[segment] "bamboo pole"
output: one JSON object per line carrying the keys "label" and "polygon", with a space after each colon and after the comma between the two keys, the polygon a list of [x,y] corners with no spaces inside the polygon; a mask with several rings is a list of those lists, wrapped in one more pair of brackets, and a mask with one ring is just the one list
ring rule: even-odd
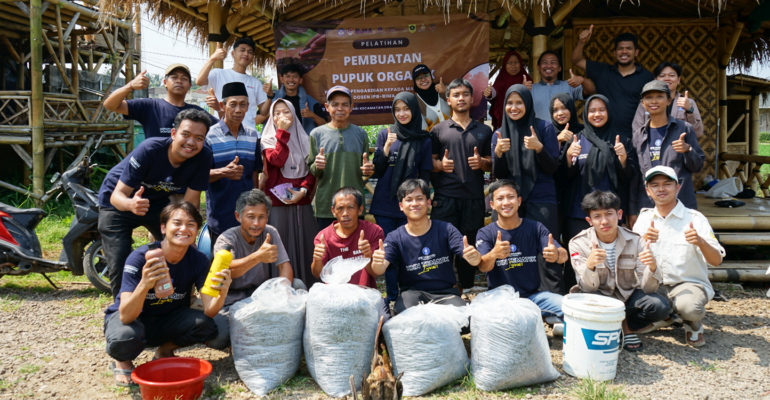
{"label": "bamboo pole", "polygon": [[[7,36],[0,34],[0,38],[6,47],[6,48],[13,59],[18,63],[20,63],[21,59],[19,55],[13,47]],[[3,79],[3,83],[4,81],[6,79]]]}
{"label": "bamboo pole", "polygon": [[179,2],[174,0],[163,0],[168,4],[173,7],[178,9],[202,21],[207,21],[207,17],[206,14],[202,14],[197,12],[197,10],[190,8]]}
{"label": "bamboo pole", "polygon": [[[51,4],[60,5],[65,9],[74,12],[80,12],[84,16],[90,19],[98,21],[100,17],[99,11],[94,10],[77,4],[66,0],[49,0]],[[129,24],[125,22],[110,16],[102,16],[110,24],[119,26],[123,28],[128,28]]]}
{"label": "bamboo pole", "polygon": [[556,12],[554,12],[551,18],[553,21],[555,26],[559,26],[561,23],[569,14],[580,2],[582,0],[572,0],[567,2],[560,7]]}
{"label": "bamboo pole", "polygon": [[[125,82],[129,82],[134,79],[134,74],[133,57],[134,53],[133,26],[126,31],[127,35],[127,44],[126,51],[128,55],[125,66],[126,74]],[[128,120],[128,126],[125,131],[132,136],[129,137],[133,138],[134,128],[133,120]],[[133,148],[133,139],[127,145],[127,151],[131,151]],[[134,97],[133,91],[129,93],[130,98]]]}
{"label": "bamboo pole", "polygon": [[[58,58],[53,50],[51,43],[48,38],[44,34],[42,36],[49,52],[54,59],[54,62],[65,84],[68,88],[72,94],[77,95],[78,91],[73,87],[71,82],[68,78],[65,72],[63,65]],[[84,118],[87,119],[88,115],[80,102],[76,99],[76,103]]]}
{"label": "bamboo pole", "polygon": [[62,24],[60,8],[58,7],[54,7],[55,11],[56,19],[56,26],[58,35],[59,51],[59,57],[61,60],[65,60],[64,45],[64,38]]}
{"label": "bamboo pole", "polygon": [[[70,54],[72,58],[71,67],[71,81],[72,87],[75,91],[73,94],[77,97],[79,97],[79,83],[78,62],[75,60],[79,60],[78,38],[76,35],[72,35],[70,39]],[[60,60],[64,63],[64,58]],[[72,25],[68,28],[69,32]]]}
{"label": "bamboo pole", "polygon": [[716,18],[653,18],[631,17],[614,17],[612,18],[573,18],[572,23],[576,30],[578,27],[587,29],[591,24],[605,26],[648,26],[653,25],[666,26],[689,25],[714,25],[716,22]]}
{"label": "bamboo pole", "polygon": [[[740,37],[744,24],[743,22],[736,22],[734,25],[732,34],[729,41],[723,48],[723,52],[721,55],[721,64],[726,65],[730,63],[730,59]],[[724,33],[726,36],[726,29]],[[721,35],[724,32],[720,32]]]}
{"label": "bamboo pole", "polygon": [[[547,50],[547,35],[542,34],[532,37],[532,58],[530,62],[531,67],[538,60],[541,54]],[[534,6],[532,10],[532,15],[535,28],[541,28],[545,27],[547,18],[546,11],[543,7],[538,6]],[[534,82],[540,82],[540,71],[536,67],[531,68],[532,76]]]}
{"label": "bamboo pole", "polygon": [[2,29],[0,29],[0,35],[2,35],[7,37],[9,38],[20,39],[23,37],[18,33],[13,31],[9,31]]}
{"label": "bamboo pole", "polygon": [[[727,151],[727,89],[727,75],[726,73],[727,63],[721,63],[719,66],[718,79],[718,103],[719,117],[720,121],[718,125],[719,131],[718,149],[720,153],[726,153]],[[718,31],[718,54],[720,54],[720,60],[723,60],[723,56],[726,46],[726,27],[720,27]],[[716,154],[715,165],[719,165],[719,160],[722,156],[722,154]],[[721,179],[729,177],[728,175],[722,175],[722,170],[720,167],[720,173],[717,179]]]}
{"label": "bamboo pole", "polygon": [[135,7],[134,17],[135,23],[135,49],[137,50],[139,57],[136,61],[135,75],[142,71],[142,66],[141,62],[142,58],[141,51],[141,39],[142,35],[141,28],[141,10],[139,4],[136,4]]}
{"label": "bamboo pole", "polygon": [[741,114],[740,116],[734,123],[730,128],[727,133],[727,137],[729,138],[738,126],[744,119],[746,115],[747,114]]}
{"label": "bamboo pole", "polygon": [[[31,82],[30,126],[32,131],[33,183],[33,193],[39,196],[44,195],[44,159],[45,155],[43,131],[43,117],[44,117],[42,64],[43,60],[42,41],[45,37],[42,33],[42,23],[41,0],[30,0],[30,18]],[[41,207],[42,203],[39,199],[35,199],[36,206]]]}
{"label": "bamboo pole", "polygon": [[[222,15],[222,5],[217,1],[210,1],[208,4],[208,22],[209,34],[220,34]],[[217,42],[209,41],[209,54],[210,56],[214,54],[217,48]],[[223,68],[223,61],[216,61],[213,68]]]}

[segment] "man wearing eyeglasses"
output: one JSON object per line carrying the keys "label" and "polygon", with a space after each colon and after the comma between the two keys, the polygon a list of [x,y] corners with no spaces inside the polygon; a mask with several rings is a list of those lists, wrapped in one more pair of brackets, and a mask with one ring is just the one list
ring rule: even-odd
{"label": "man wearing eyeglasses", "polygon": [[[164,74],[163,85],[167,90],[166,98],[160,99],[145,98],[126,100],[125,98],[133,91],[147,89],[151,80],[146,76],[147,70],[144,71],[123,87],[113,91],[104,102],[104,107],[108,110],[122,114],[126,120],[135,120],[141,124],[146,138],[158,137],[169,138],[178,112],[188,109],[204,110],[196,105],[184,103],[185,98],[191,86],[191,75],[188,67],[184,64],[176,63],[168,66]],[[217,118],[210,116],[212,123],[218,122]]]}

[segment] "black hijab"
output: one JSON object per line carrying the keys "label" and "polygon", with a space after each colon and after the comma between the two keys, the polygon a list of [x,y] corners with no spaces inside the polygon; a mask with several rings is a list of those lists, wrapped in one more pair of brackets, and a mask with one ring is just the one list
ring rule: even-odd
{"label": "black hijab", "polygon": [[[417,98],[413,93],[404,91],[397,94],[394,98],[391,109],[394,119],[394,124],[390,126],[390,133],[396,133],[400,144],[390,184],[390,193],[391,197],[396,197],[399,185],[405,181],[412,174],[416,156],[420,149],[422,140],[429,137],[429,132],[422,129],[422,117]],[[412,117],[410,121],[405,125],[399,123],[395,116],[395,105],[399,100],[404,102],[411,111]]]}
{"label": "black hijab", "polygon": [[[582,184],[582,193],[585,194],[598,185],[607,173],[613,186],[617,191],[618,185],[618,180],[615,168],[615,163],[616,155],[614,150],[614,146],[616,135],[612,128],[612,115],[610,103],[606,97],[602,95],[593,95],[586,101],[583,112],[583,119],[585,123],[582,134],[591,142],[592,146],[586,158],[586,169],[583,175]],[[600,128],[593,127],[588,118],[588,111],[591,103],[595,98],[603,101],[606,107],[608,118],[605,124]]]}
{"label": "black hijab", "polygon": [[[437,106],[439,99],[439,93],[436,91],[432,81],[428,89],[422,89],[418,87],[415,76],[413,76],[413,87],[414,91],[427,105],[432,106]],[[415,69],[420,66],[419,64]],[[427,71],[430,71],[429,67]],[[427,68],[427,66],[424,67]]]}
{"label": "black hijab", "polygon": [[540,131],[540,124],[535,117],[531,92],[523,84],[515,84],[508,88],[504,98],[506,104],[512,93],[516,92],[523,100],[525,107],[525,113],[523,117],[516,121],[512,119],[504,109],[504,116],[500,130],[502,139],[511,139],[511,148],[505,155],[510,173],[521,189],[520,197],[525,201],[537,181],[537,170],[536,151],[524,148],[524,136],[531,136],[530,126],[534,128],[538,140],[542,143],[543,137]]}
{"label": "black hijab", "polygon": [[552,124],[555,129],[557,134],[564,130],[566,125],[561,125],[553,118],[554,110],[554,100],[558,99],[570,112],[570,118],[568,122],[571,132],[579,132],[583,130],[584,126],[579,122],[574,101],[570,95],[566,93],[558,93],[551,98],[549,108]]}

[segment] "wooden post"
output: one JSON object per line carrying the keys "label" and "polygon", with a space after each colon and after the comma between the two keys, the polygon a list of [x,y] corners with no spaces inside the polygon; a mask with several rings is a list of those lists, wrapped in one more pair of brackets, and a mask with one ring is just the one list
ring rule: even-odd
{"label": "wooden post", "polygon": [[59,57],[61,60],[65,60],[64,35],[62,34],[64,33],[62,25],[60,6],[55,6],[54,9],[55,10],[56,22],[58,38],[59,48]]}
{"label": "wooden post", "polygon": [[569,76],[569,71],[572,67],[571,54],[574,47],[573,38],[573,29],[564,29],[564,45],[562,49],[562,57],[563,69],[562,71],[563,77]]}
{"label": "wooden post", "polygon": [[[130,82],[134,77],[134,43],[133,26],[126,30],[127,36],[127,42],[126,51],[128,55],[125,66],[126,75],[125,78],[126,82]],[[130,140],[126,145],[126,153],[133,151],[134,125],[133,120],[129,120],[126,132],[129,136]],[[128,94],[128,98],[134,98],[133,92]]]}
{"label": "wooden post", "polygon": [[[728,130],[727,105],[727,75],[726,73],[727,63],[720,63],[717,86],[718,88],[718,102],[719,128],[718,153],[715,158],[715,164],[719,167],[721,162],[719,154],[727,152],[727,134]],[[718,52],[720,55],[720,61],[724,60],[724,52],[726,48],[726,27],[720,27],[718,31]],[[721,168],[718,168],[718,179],[728,178],[729,176],[724,175]]]}
{"label": "wooden post", "polygon": [[[75,91],[74,95],[76,95],[79,99],[79,85],[78,60],[79,56],[78,43],[78,36],[72,33],[70,37],[71,42],[70,49],[70,55],[72,59],[71,66],[71,85]],[[64,63],[63,58],[60,62]]]}
{"label": "wooden post", "polygon": [[142,69],[142,65],[141,46],[141,35],[142,37],[141,28],[141,10],[138,2],[135,7],[135,12],[134,16],[135,20],[135,45],[134,47],[139,56],[139,57],[136,63],[135,75],[141,73]]}
{"label": "wooden post", "polygon": [[[31,84],[30,125],[32,133],[33,182],[33,193],[42,196],[44,192],[44,139],[43,135],[44,113],[42,64],[43,60],[42,17],[41,0],[30,0],[30,41],[31,57],[30,61],[31,75]],[[42,207],[43,203],[35,197],[35,206]]]}
{"label": "wooden post", "polygon": [[[541,78],[536,64],[541,54],[547,50],[547,35],[537,35],[532,38],[532,48],[531,57],[529,64],[534,82],[539,82]],[[546,12],[548,11],[538,5],[533,5],[532,12],[532,16],[535,28],[541,28],[545,27],[547,18]]]}
{"label": "wooden post", "polygon": [[19,40],[18,51],[20,61],[16,64],[18,65],[17,72],[17,81],[16,90],[21,91],[25,90],[25,63],[23,60],[25,55],[24,48],[23,40]]}
{"label": "wooden post", "polygon": [[[759,142],[760,130],[760,113],[759,109],[760,103],[759,94],[754,94],[750,102],[749,136],[747,140],[749,143],[749,155],[759,155],[759,148],[760,140]],[[759,190],[759,181],[757,181],[753,188],[757,193]],[[750,164],[748,170],[750,173],[757,164]]]}
{"label": "wooden post", "polygon": [[[222,9],[222,5],[217,1],[209,1],[208,6],[208,18],[209,34],[220,34]],[[217,48],[217,42],[213,41],[209,41],[209,54],[213,55]],[[223,68],[223,61],[218,61],[214,64],[214,68]]]}

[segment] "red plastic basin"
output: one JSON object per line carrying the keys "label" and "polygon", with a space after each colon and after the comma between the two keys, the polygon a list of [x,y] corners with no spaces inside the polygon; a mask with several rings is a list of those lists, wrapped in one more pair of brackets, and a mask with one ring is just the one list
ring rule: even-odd
{"label": "red plastic basin", "polygon": [[195,358],[183,357],[170,357],[152,361],[135,368],[131,375],[132,380],[139,385],[143,400],[197,400],[203,391],[204,381],[212,373],[212,366],[208,361]]}

